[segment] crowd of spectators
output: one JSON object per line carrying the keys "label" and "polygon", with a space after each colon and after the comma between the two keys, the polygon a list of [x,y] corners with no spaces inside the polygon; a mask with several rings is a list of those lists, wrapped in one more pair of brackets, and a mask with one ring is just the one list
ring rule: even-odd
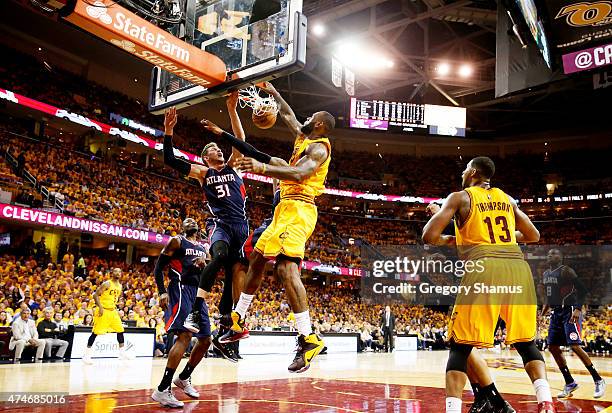
{"label": "crowd of spectators", "polygon": [[[43,268],[33,257],[22,258],[7,255],[0,257],[0,327],[5,327],[20,319],[33,326],[39,333],[33,340],[51,341],[45,353],[51,359],[51,348],[56,349],[55,358],[61,358],[72,340],[66,333],[73,326],[91,326],[94,307],[93,292],[107,278],[112,267],[122,268],[123,295],[118,299],[118,309],[121,319],[137,327],[151,327],[156,329],[156,354],[160,355],[165,347],[163,314],[150,264],[130,265],[121,262],[92,256],[85,258],[86,268],[83,278],[52,263]],[[330,285],[310,284],[306,285],[314,329],[321,333],[360,333],[361,350],[381,351],[382,347],[381,314],[385,310],[382,305],[364,303],[357,284],[345,282]],[[395,319],[395,332],[417,335],[419,349],[445,349],[444,340],[449,319],[448,313],[419,305],[391,305]],[[247,318],[247,323],[252,330],[270,331],[277,330],[291,331],[295,329],[295,320],[279,283],[273,278],[268,278],[257,293]],[[584,323],[585,344],[589,351],[600,354],[610,351],[612,336],[612,309],[607,308],[596,314],[590,312]],[[219,316],[216,304],[220,300],[221,287],[218,283],[209,297],[211,322],[215,323]],[[498,345],[503,345],[503,326],[499,327],[495,338]],[[540,338],[545,338],[545,321],[541,319]]]}
{"label": "crowd of spectators", "polygon": [[[146,104],[123,94],[109,89],[70,72],[44,65],[41,57],[28,56],[5,46],[0,46],[0,52],[6,57],[0,65],[0,72],[3,82],[2,87],[18,93],[106,123],[112,122],[109,114],[114,112],[154,128],[163,129],[161,117],[148,113]],[[330,184],[335,187],[374,193],[387,193],[426,196],[444,196],[460,187],[460,175],[468,159],[459,155],[454,156],[415,157],[398,154],[349,151],[334,151],[330,168]],[[564,185],[558,188],[557,193],[582,191],[600,188],[601,179],[608,177],[605,161],[610,158],[610,151],[573,150],[562,152],[548,152],[540,154],[514,154],[494,159],[497,167],[496,183],[516,198],[546,195],[546,177],[552,175]],[[181,117],[175,130],[176,145],[199,154],[207,139],[196,119]],[[248,139],[273,155],[285,158],[291,153],[291,144],[286,141],[253,137]],[[392,175],[392,185],[383,185],[383,175]]]}

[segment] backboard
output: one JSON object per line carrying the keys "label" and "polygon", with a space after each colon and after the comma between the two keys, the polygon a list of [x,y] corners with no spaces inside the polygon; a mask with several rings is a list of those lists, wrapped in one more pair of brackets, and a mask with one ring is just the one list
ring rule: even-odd
{"label": "backboard", "polygon": [[239,88],[252,84],[284,76],[302,69],[305,63],[306,49],[306,18],[301,14],[303,0],[187,0],[185,15],[186,24],[169,31],[196,47],[211,53],[222,59],[227,68],[227,79],[225,83],[209,88],[198,86],[157,67],[153,69],[150,87],[149,110],[155,113],[161,113],[167,107],[174,106],[181,108],[219,97],[225,94],[228,89]]}

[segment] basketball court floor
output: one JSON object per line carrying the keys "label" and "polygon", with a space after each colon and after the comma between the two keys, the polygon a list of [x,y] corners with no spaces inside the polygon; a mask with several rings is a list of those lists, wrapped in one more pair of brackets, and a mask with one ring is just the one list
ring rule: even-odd
{"label": "basketball court floor", "polygon": [[[398,412],[444,412],[444,371],[448,352],[407,351],[390,354],[378,353],[329,355],[320,356],[308,372],[298,375],[288,373],[286,369],[292,355],[248,356],[236,364],[220,359],[205,359],[192,375],[193,384],[201,394],[198,400],[191,399],[176,388],[176,397],[185,402],[184,412],[236,413],[241,412]],[[66,411],[99,413],[110,412],[160,412],[169,410],[150,399],[151,389],[159,383],[165,367],[165,359],[140,358],[135,360],[97,359],[91,367],[76,359],[72,363],[0,365],[0,386],[3,392],[68,392],[67,405],[19,406],[0,403],[0,411],[49,413]],[[518,412],[536,412],[537,405],[531,385],[515,351],[483,351],[498,387]],[[555,402],[558,412],[612,412],[612,390],[609,386],[603,399],[592,399],[593,383],[591,377],[576,357],[568,356],[568,362],[574,376],[580,387],[569,400]],[[546,353],[549,379],[555,395],[562,389],[563,380],[550,355]],[[596,368],[608,382],[612,384],[612,358],[600,358],[593,359]],[[467,390],[464,394],[464,412],[473,398]]]}

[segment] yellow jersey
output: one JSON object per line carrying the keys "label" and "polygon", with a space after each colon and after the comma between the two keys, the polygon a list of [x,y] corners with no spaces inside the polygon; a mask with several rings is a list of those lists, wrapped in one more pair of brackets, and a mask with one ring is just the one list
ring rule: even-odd
{"label": "yellow jersey", "polygon": [[118,299],[121,295],[122,291],[122,285],[118,282],[114,282],[113,280],[109,280],[109,287],[101,294],[100,299],[100,303],[104,309],[115,309],[117,304]]}
{"label": "yellow jersey", "polygon": [[486,188],[475,186],[464,189],[470,197],[470,210],[467,218],[460,227],[455,220],[456,243],[460,252],[468,253],[474,250],[473,246],[479,246],[481,251],[486,248],[488,256],[496,256],[505,257],[522,255],[516,241],[515,228],[515,218],[513,206],[508,195],[499,188]]}
{"label": "yellow jersey", "polygon": [[289,164],[294,167],[310,145],[316,143],[322,143],[327,146],[328,152],[328,157],[319,167],[313,175],[301,182],[282,180],[280,184],[281,195],[281,199],[291,199],[298,200],[314,204],[314,199],[325,191],[325,183],[331,158],[331,145],[328,138],[324,137],[313,139],[308,139],[302,134],[295,140],[293,152]]}

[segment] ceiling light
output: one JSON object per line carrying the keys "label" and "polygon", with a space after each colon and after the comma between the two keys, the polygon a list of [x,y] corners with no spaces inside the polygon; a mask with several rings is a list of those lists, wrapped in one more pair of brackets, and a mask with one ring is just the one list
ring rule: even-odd
{"label": "ceiling light", "polygon": [[325,34],[326,29],[324,28],[326,27],[321,24],[314,24],[312,30],[314,35],[319,37]]}
{"label": "ceiling light", "polygon": [[441,63],[437,66],[436,70],[439,75],[444,76],[449,74],[451,69],[449,64],[447,63]]}
{"label": "ceiling light", "polygon": [[463,64],[459,69],[459,72],[458,72],[461,77],[469,77],[473,72],[473,70],[471,66],[467,64]]}

